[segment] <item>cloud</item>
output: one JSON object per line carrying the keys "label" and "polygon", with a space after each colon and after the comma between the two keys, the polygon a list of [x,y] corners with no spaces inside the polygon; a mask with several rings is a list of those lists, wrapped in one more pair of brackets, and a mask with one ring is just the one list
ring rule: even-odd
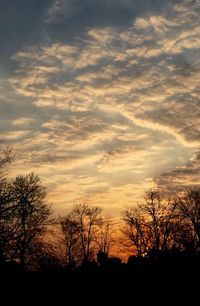
{"label": "cloud", "polygon": [[[100,11],[106,8],[106,12],[112,11],[115,4],[117,13],[122,7],[126,11],[135,8],[136,12],[129,24],[91,24],[80,31],[72,32],[73,39],[62,39],[58,37],[56,42],[50,39],[40,43],[21,48],[12,57],[12,63],[15,68],[14,73],[0,84],[4,89],[0,94],[0,99],[8,103],[7,109],[0,106],[7,114],[9,109],[9,119],[1,134],[2,138],[15,146],[22,155],[15,172],[35,169],[43,177],[48,178],[60,185],[49,184],[52,198],[55,199],[60,193],[59,209],[66,206],[77,197],[75,189],[88,194],[100,205],[101,199],[117,209],[132,197],[139,198],[146,188],[156,185],[170,185],[170,181],[189,171],[187,165],[194,153],[199,151],[200,135],[199,50],[199,1],[192,3],[185,1],[178,3],[164,1],[159,5],[156,0],[154,10],[150,0],[146,2],[147,9],[137,1],[95,1]],[[60,28],[58,24],[63,25],[63,19],[74,20],[74,16],[79,16],[81,25],[81,16],[87,16],[86,11],[89,7],[94,9],[94,2],[89,1],[54,1],[45,16],[46,27]],[[195,163],[191,170],[198,173],[198,167]],[[189,181],[191,177],[187,176],[185,181]]]}
{"label": "cloud", "polygon": [[173,170],[164,172],[164,173],[156,178],[155,179],[155,184],[164,191],[167,196],[172,197],[178,192],[182,192],[187,190],[192,187],[199,187],[200,164],[199,159],[199,152],[196,152],[188,162],[184,165],[178,167],[178,166],[174,169]]}
{"label": "cloud", "polygon": [[12,124],[15,126],[30,126],[28,125],[34,121],[33,118],[20,117],[18,118],[14,120],[13,120]]}
{"label": "cloud", "polygon": [[[45,107],[49,106],[68,109],[68,105],[72,100],[77,109],[83,110],[95,103],[93,97],[107,101],[109,101],[109,95],[113,97],[113,101],[121,94],[128,95],[126,98],[131,99],[131,93],[135,90],[133,98],[142,100],[141,95],[142,91],[146,109],[151,107],[147,101],[150,89],[153,93],[160,82],[163,93],[162,100],[166,100],[166,106],[170,105],[169,98],[175,99],[182,93],[195,95],[195,89],[197,89],[198,75],[192,74],[194,68],[191,68],[191,74],[185,77],[176,73],[176,67],[169,56],[182,53],[185,59],[185,49],[190,49],[194,51],[198,47],[198,43],[199,28],[196,24],[197,19],[194,19],[194,26],[189,30],[184,27],[185,23],[178,23],[182,19],[179,12],[176,7],[176,16],[153,16],[146,18],[137,18],[133,26],[124,32],[113,28],[93,28],[88,31],[86,41],[82,44],[69,45],[55,44],[42,48],[35,56],[36,52],[31,52],[29,56],[27,52],[16,54],[15,59],[23,61],[23,68],[22,75],[11,80],[19,92],[25,93],[33,97],[38,96],[35,100],[36,106]],[[22,76],[27,68],[30,72],[29,67],[24,67],[25,62],[25,58],[30,58],[36,58],[36,63],[33,63],[34,68],[30,73],[26,71],[24,79]],[[64,73],[68,73],[68,82],[59,84],[59,74]],[[128,36],[138,38],[126,46],[120,46],[119,43],[127,42],[125,34]],[[184,68],[188,64],[187,59],[179,66]],[[123,60],[125,67],[120,66],[119,63],[120,56]],[[112,72],[105,71],[109,66],[114,68]],[[187,18],[190,22],[194,14],[189,14]],[[159,65],[157,68],[151,64],[153,60]],[[84,68],[88,70],[84,74],[80,71]],[[94,66],[93,71],[88,71],[90,66]],[[135,68],[135,73],[130,73],[131,68]],[[158,96],[158,92],[154,94],[155,100]],[[55,86],[51,83],[56,80]],[[157,37],[154,33],[159,32]],[[73,69],[68,72],[68,68]],[[20,83],[24,84],[20,88]],[[88,82],[88,86],[83,84]],[[194,37],[190,36],[192,32]],[[140,30],[139,34],[136,29]],[[137,86],[140,90],[136,90]]]}
{"label": "cloud", "polygon": [[27,136],[28,133],[29,135],[29,131],[20,130],[18,131],[12,131],[8,132],[4,135],[1,135],[1,140],[6,141],[11,141],[9,140],[13,141],[12,140],[18,141],[23,138],[25,137],[23,136]]}

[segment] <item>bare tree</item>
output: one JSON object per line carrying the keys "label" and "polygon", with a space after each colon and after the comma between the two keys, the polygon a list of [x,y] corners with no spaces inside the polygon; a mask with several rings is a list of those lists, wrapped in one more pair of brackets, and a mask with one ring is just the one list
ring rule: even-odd
{"label": "bare tree", "polygon": [[61,218],[60,219],[59,223],[60,222],[62,234],[62,238],[61,241],[64,245],[65,251],[65,263],[68,268],[72,269],[81,263],[82,259],[83,261],[82,254],[81,243],[80,239],[79,226],[75,220],[74,220],[70,214],[65,217]]}
{"label": "bare tree", "polygon": [[[43,241],[39,248],[36,249],[34,253],[34,260],[33,264],[35,264],[35,268],[40,270],[45,271],[61,270],[64,266],[63,254],[63,250],[60,246],[59,239],[56,244],[56,242]],[[51,236],[53,234],[51,231]],[[50,233],[48,233],[48,237],[49,235]]]}
{"label": "bare tree", "polygon": [[13,207],[11,199],[11,190],[10,185],[7,180],[6,178],[5,178],[1,180],[0,187],[0,261],[3,262],[7,259],[8,244],[9,244],[10,239],[12,239],[13,235],[13,221],[12,223],[13,215]]}
{"label": "bare tree", "polygon": [[134,249],[139,257],[145,254],[148,250],[149,239],[148,234],[147,228],[146,221],[143,215],[138,207],[131,207],[126,209],[122,212],[122,219],[125,223],[125,225],[122,229],[122,231],[123,235],[127,238],[128,242],[128,247],[130,247],[133,245]]}
{"label": "bare tree", "polygon": [[14,228],[13,238],[11,242],[11,247],[12,247],[16,257],[19,257],[20,262],[23,267],[27,265],[28,256],[34,249],[38,243],[38,239],[44,231],[46,227],[46,223],[50,215],[50,210],[48,206],[45,201],[46,194],[45,189],[42,185],[38,176],[36,176],[32,173],[25,176],[18,176],[12,183],[12,196],[13,216],[12,221]]}
{"label": "bare tree", "polygon": [[14,158],[13,150],[9,149],[4,149],[6,150],[1,150],[0,153],[0,181],[4,178],[5,174],[8,169],[9,165],[10,165]]}
{"label": "bare tree", "polygon": [[161,238],[161,230],[160,232],[161,227],[160,227],[163,217],[165,214],[165,208],[162,204],[161,202],[160,193],[156,191],[150,191],[146,193],[145,199],[145,203],[141,205],[140,206],[142,212],[146,214],[147,220],[149,220],[149,225],[151,229],[153,237],[154,249],[158,251],[160,250]]}
{"label": "bare tree", "polygon": [[86,203],[82,203],[80,204],[76,204],[73,208],[71,214],[72,219],[76,222],[77,226],[77,230],[79,235],[81,244],[83,259],[86,262],[90,260],[93,254],[95,241],[96,240],[96,236],[99,229],[99,225],[102,223],[102,219],[101,215],[102,209],[99,207],[94,206],[90,206]]}
{"label": "bare tree", "polygon": [[195,247],[196,251],[198,251],[200,247],[200,190],[199,188],[197,189],[191,189],[186,192],[183,196],[180,196],[176,197],[174,201],[176,206],[176,210],[179,216],[192,227],[192,230],[195,236],[196,241],[196,245]]}
{"label": "bare tree", "polygon": [[147,221],[147,224],[151,233],[152,249],[158,252],[166,250],[171,246],[169,245],[172,226],[172,222],[176,217],[174,213],[175,211],[175,204],[168,202],[164,202],[161,200],[161,196],[160,192],[156,191],[150,191],[146,193],[145,199],[145,203],[139,206],[145,217]]}
{"label": "bare tree", "polygon": [[125,223],[125,226],[122,231],[123,233],[134,246],[138,255],[140,256],[151,251],[152,254],[169,250],[173,244],[173,236],[175,225],[176,220],[175,207],[174,203],[166,202],[161,201],[161,196],[159,192],[155,191],[148,191],[145,196],[145,202],[141,204],[136,207],[131,207],[123,212],[122,217]]}
{"label": "bare tree", "polygon": [[100,252],[108,255],[111,248],[114,242],[113,228],[112,225],[113,225],[110,219],[102,219],[102,221],[99,226],[99,229],[96,241],[98,248],[98,252]]}
{"label": "bare tree", "polygon": [[195,240],[194,233],[190,224],[178,216],[173,222],[171,222],[171,247],[170,249],[172,253],[174,252],[178,253],[182,252],[191,253],[189,254],[194,253],[195,247]]}
{"label": "bare tree", "polygon": [[12,150],[8,149],[5,149],[0,151],[0,261],[4,261],[6,259],[5,256],[6,249],[9,241],[12,236],[12,225],[13,225],[11,221],[12,217],[11,191],[10,185],[7,180],[6,176],[9,166],[12,161],[14,157]]}

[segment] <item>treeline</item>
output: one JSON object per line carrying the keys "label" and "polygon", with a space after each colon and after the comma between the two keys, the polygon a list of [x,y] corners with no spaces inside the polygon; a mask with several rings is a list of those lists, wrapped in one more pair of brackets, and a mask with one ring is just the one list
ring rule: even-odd
{"label": "treeline", "polygon": [[124,269],[125,265],[120,258],[109,256],[113,247],[123,249],[124,253],[131,254],[128,259],[127,266],[141,267],[141,263],[166,261],[175,258],[194,258],[199,258],[200,248],[200,188],[191,189],[180,195],[175,196],[170,200],[162,199],[159,191],[151,191],[147,192],[142,204],[123,209],[120,224],[113,224],[112,220],[104,217],[101,208],[84,203],[76,203],[69,214],[63,217],[54,217],[50,206],[46,200],[46,192],[38,176],[33,173],[23,176],[18,176],[12,180],[7,179],[7,170],[13,158],[12,152],[7,150],[1,153],[0,158],[0,269],[17,269],[35,271],[49,271],[53,270],[68,271],[75,271],[86,268],[98,269],[100,267],[106,269]]}

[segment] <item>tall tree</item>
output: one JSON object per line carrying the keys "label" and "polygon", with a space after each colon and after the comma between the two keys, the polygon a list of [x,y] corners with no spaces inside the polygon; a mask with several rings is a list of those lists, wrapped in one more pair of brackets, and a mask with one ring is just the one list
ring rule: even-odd
{"label": "tall tree", "polygon": [[10,185],[7,180],[6,176],[9,166],[12,161],[14,157],[12,150],[8,149],[5,149],[0,151],[0,262],[3,262],[6,258],[5,259],[5,254],[6,248],[10,239],[12,236],[12,225],[13,225],[11,221],[12,217],[11,191]]}
{"label": "tall tree", "polygon": [[82,259],[82,254],[81,243],[80,239],[79,226],[75,220],[74,220],[70,214],[60,219],[60,222],[62,234],[62,243],[64,244],[65,252],[65,263],[68,268],[72,269],[81,263]]}
{"label": "tall tree", "polygon": [[128,246],[130,249],[132,245],[138,256],[141,256],[147,252],[149,244],[148,229],[145,218],[138,207],[131,207],[126,209],[122,212],[122,219],[125,223],[125,225],[122,229],[122,232],[127,239],[128,241]]}
{"label": "tall tree", "polygon": [[139,205],[136,207],[131,207],[123,212],[122,217],[125,223],[124,229],[122,230],[124,234],[128,239],[134,246],[139,256],[143,254],[151,251],[151,254],[158,254],[159,252],[168,251],[171,247],[173,243],[172,241],[174,233],[175,224],[176,220],[175,207],[174,203],[166,202],[162,201],[160,193],[156,191],[148,191],[145,196],[144,203]]}
{"label": "tall tree", "polygon": [[46,228],[46,224],[49,218],[50,214],[50,209],[45,200],[46,196],[46,192],[40,181],[39,177],[32,173],[25,176],[20,176],[16,177],[12,184],[12,204],[14,209],[13,213],[13,217],[12,221],[14,226],[14,231],[13,240],[11,241],[13,248],[15,252],[15,256],[19,258],[22,267],[26,267],[28,261],[28,257],[31,253],[36,247],[38,243],[38,239],[45,230]]}
{"label": "tall tree", "polygon": [[73,208],[71,214],[72,219],[76,222],[77,226],[77,230],[80,238],[83,260],[87,262],[91,259],[94,250],[94,246],[97,234],[99,230],[99,226],[102,222],[102,218],[101,215],[102,209],[99,207],[94,206],[90,206],[86,203],[82,203],[80,204],[76,204]]}
{"label": "tall tree", "polygon": [[167,251],[170,247],[170,238],[172,229],[173,221],[175,218],[175,207],[174,203],[162,201],[160,192],[156,191],[148,191],[145,196],[145,203],[139,206],[145,217],[151,233],[152,249],[157,252],[162,251]]}
{"label": "tall tree", "polygon": [[149,219],[149,225],[151,226],[154,249],[158,251],[160,250],[161,240],[161,222],[162,222],[165,215],[165,207],[166,206],[162,205],[161,200],[160,193],[156,191],[150,191],[146,193],[145,198],[145,203],[141,205],[140,206],[141,210],[147,215],[147,219]]}
{"label": "tall tree", "polygon": [[102,218],[102,221],[99,226],[99,229],[96,241],[98,248],[98,252],[100,252],[108,255],[112,246],[114,242],[113,233],[113,229],[112,225],[113,225],[110,219]]}
{"label": "tall tree", "polygon": [[0,262],[4,262],[7,258],[8,245],[13,236],[13,232],[14,228],[13,223],[13,207],[11,195],[11,186],[7,180],[6,178],[5,178],[1,180],[0,187]]}
{"label": "tall tree", "polygon": [[191,226],[196,239],[195,247],[196,251],[200,251],[200,188],[195,188],[197,189],[191,189],[181,196],[176,197],[175,200],[176,210],[179,216],[184,220]]}

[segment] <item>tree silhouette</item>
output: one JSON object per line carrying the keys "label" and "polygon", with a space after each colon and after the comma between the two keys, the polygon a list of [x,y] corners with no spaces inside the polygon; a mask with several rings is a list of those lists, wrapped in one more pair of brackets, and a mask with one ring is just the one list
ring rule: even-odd
{"label": "tree silhouette", "polygon": [[7,171],[10,164],[14,158],[14,155],[12,150],[8,149],[4,150],[1,150],[0,153],[0,262],[4,262],[5,258],[6,259],[5,255],[7,246],[9,241],[12,236],[12,227],[13,225],[11,221],[12,217],[12,213],[11,192],[10,184],[8,182],[6,178]]}
{"label": "tree silhouette", "polygon": [[137,256],[142,256],[142,255],[147,253],[148,249],[149,240],[148,233],[148,229],[145,218],[138,207],[132,207],[125,209],[122,213],[122,218],[126,225],[122,228],[122,232],[124,235],[128,240],[128,248],[130,249],[132,244],[134,246]]}
{"label": "tree silhouette", "polygon": [[[7,180],[6,172],[12,159],[11,151],[7,151],[0,154],[0,267],[2,272],[9,264],[21,267],[25,270],[29,267],[47,272],[52,271],[60,272],[65,267],[72,272],[75,270],[81,273],[102,271],[103,274],[112,271],[124,271],[124,269],[134,269],[136,274],[146,269],[150,271],[159,270],[160,263],[171,263],[165,267],[175,267],[179,261],[189,268],[196,267],[199,259],[200,243],[200,188],[190,189],[182,195],[178,195],[172,200],[164,200],[158,191],[147,191],[143,203],[125,209],[122,213],[122,218],[124,225],[122,229],[124,244],[129,250],[134,251],[134,256],[130,257],[127,265],[122,264],[121,259],[114,257],[110,257],[109,252],[113,243],[118,237],[116,232],[113,236],[113,223],[102,216],[102,208],[95,206],[91,206],[87,203],[82,202],[74,205],[70,213],[65,217],[55,218],[54,222],[50,222],[50,209],[46,202],[46,192],[38,176],[33,173],[23,176],[18,176],[13,180]],[[188,258],[192,260],[192,265],[188,264]],[[72,273],[65,273],[71,276]],[[115,240],[112,238],[116,235]]]}
{"label": "tree silhouette", "polygon": [[79,235],[81,246],[83,259],[85,262],[89,261],[92,257],[94,250],[94,246],[97,235],[99,229],[99,225],[102,223],[102,219],[101,214],[102,210],[100,207],[92,206],[91,207],[86,203],[79,203],[81,204],[76,204],[73,208],[71,214],[71,218],[73,219],[77,226],[77,231]]}
{"label": "tree silhouette", "polygon": [[114,242],[115,241],[113,236],[114,236],[112,225],[112,223],[110,219],[102,218],[102,222],[100,222],[99,227],[98,235],[97,236],[96,241],[98,248],[98,252],[104,253],[108,255],[111,248]]}
{"label": "tree silhouette", "polygon": [[64,245],[65,249],[65,263],[68,268],[72,269],[81,263],[82,259],[83,261],[82,254],[81,243],[80,239],[79,226],[75,220],[74,221],[72,217],[69,213],[69,215],[60,219],[60,223],[63,236],[62,241]]}
{"label": "tree silhouette", "polygon": [[149,226],[151,230],[153,247],[157,252],[161,249],[162,237],[162,230],[163,230],[162,226],[166,213],[166,209],[165,205],[162,205],[160,194],[159,192],[155,191],[150,191],[146,193],[145,199],[145,203],[141,205],[140,206],[141,210],[146,214],[147,218],[149,218]]}
{"label": "tree silhouette", "polygon": [[174,203],[166,202],[161,201],[161,196],[159,192],[155,191],[148,191],[145,196],[145,202],[141,204],[136,207],[131,207],[125,210],[122,214],[122,218],[125,223],[125,227],[122,230],[123,233],[134,246],[138,256],[141,256],[147,253],[153,255],[157,256],[160,252],[169,251],[173,244],[173,236],[175,225],[177,220],[175,212],[176,205]]}
{"label": "tree silhouette", "polygon": [[151,238],[152,248],[155,252],[160,252],[167,251],[170,247],[171,236],[171,232],[173,227],[173,223],[176,217],[175,213],[175,207],[174,203],[167,202],[161,200],[161,196],[160,192],[156,191],[150,191],[146,193],[145,199],[145,203],[139,206],[145,216],[151,234]]}
{"label": "tree silhouette", "polygon": [[12,199],[13,213],[12,221],[14,229],[13,234],[13,238],[11,242],[11,246],[15,257],[19,259],[21,264],[24,269],[28,262],[28,256],[36,249],[39,242],[38,238],[44,233],[46,223],[50,215],[50,210],[48,206],[45,201],[46,194],[45,189],[42,185],[38,176],[36,176],[32,173],[25,176],[18,176],[12,183],[11,189],[12,195]]}
{"label": "tree silhouette", "polygon": [[0,181],[5,174],[8,169],[8,167],[13,160],[14,159],[14,155],[12,150],[10,149],[4,149],[6,150],[1,150],[0,153]]}
{"label": "tree silhouette", "polygon": [[193,231],[191,225],[180,217],[176,216],[175,220],[171,224],[171,253],[187,253],[193,253],[194,255],[195,245],[195,239]]}
{"label": "tree silhouette", "polygon": [[200,190],[199,188],[197,189],[191,189],[187,191],[184,195],[176,197],[175,200],[176,210],[181,219],[183,220],[191,226],[195,237],[195,248],[196,252],[199,251],[200,247]]}
{"label": "tree silhouette", "polygon": [[11,198],[11,186],[8,182],[6,178],[5,178],[1,180],[0,189],[0,262],[4,262],[7,259],[8,255],[9,247],[9,242],[13,237],[14,230],[13,217],[13,204]]}

